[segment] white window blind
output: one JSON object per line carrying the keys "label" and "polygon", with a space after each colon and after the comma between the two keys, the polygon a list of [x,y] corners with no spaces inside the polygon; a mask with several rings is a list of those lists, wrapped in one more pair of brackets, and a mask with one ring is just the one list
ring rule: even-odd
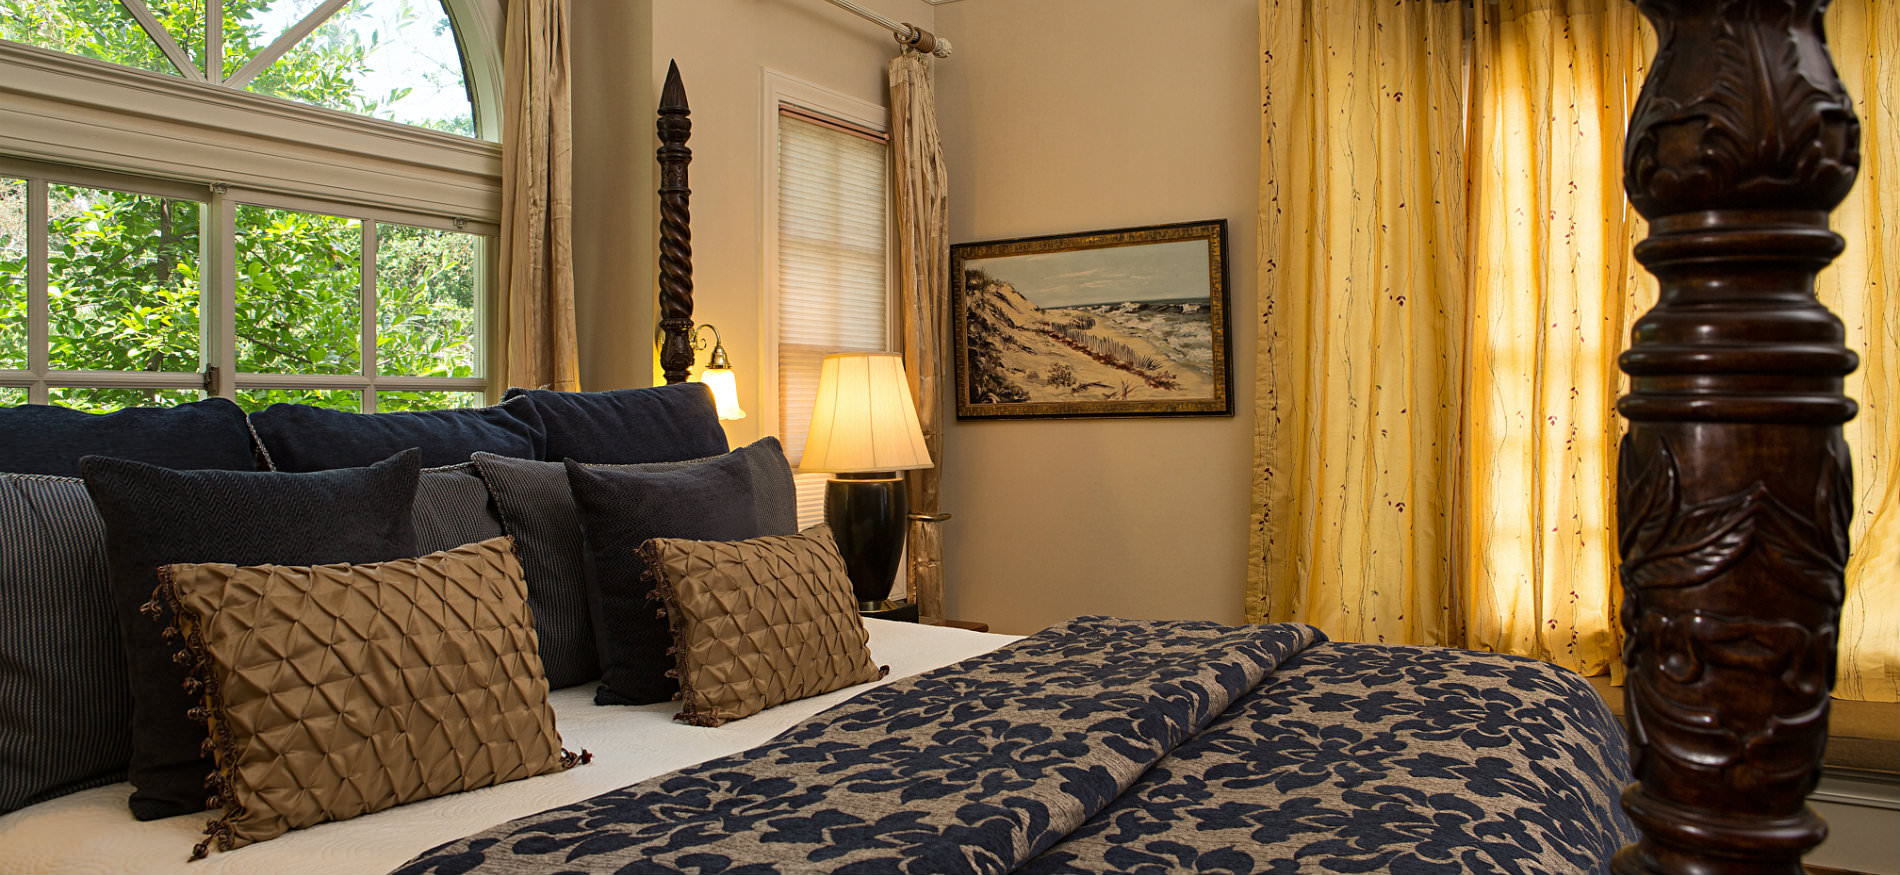
{"label": "white window blind", "polygon": [[[888,187],[885,144],[882,136],[841,123],[815,118],[789,107],[780,109],[778,149],[778,395],[780,436],[793,467],[801,460],[823,357],[834,352],[886,350],[889,342]],[[820,522],[826,474],[798,476],[799,526]]]}

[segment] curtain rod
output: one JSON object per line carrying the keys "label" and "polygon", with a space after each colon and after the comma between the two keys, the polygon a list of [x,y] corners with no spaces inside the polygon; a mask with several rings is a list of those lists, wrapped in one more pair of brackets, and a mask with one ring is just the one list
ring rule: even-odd
{"label": "curtain rod", "polygon": [[896,41],[903,45],[940,58],[948,58],[953,50],[950,41],[909,23],[901,23],[868,9],[851,0],[826,0],[832,4],[891,31]]}

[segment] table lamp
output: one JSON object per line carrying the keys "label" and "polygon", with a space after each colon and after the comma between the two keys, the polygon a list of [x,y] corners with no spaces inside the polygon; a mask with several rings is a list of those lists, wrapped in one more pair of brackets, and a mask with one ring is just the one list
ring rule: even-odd
{"label": "table lamp", "polygon": [[882,611],[897,607],[889,598],[905,540],[908,495],[901,471],[932,466],[899,354],[880,352],[832,354],[824,358],[809,430],[800,465],[801,473],[833,473],[825,488],[825,518],[837,542],[862,611]]}

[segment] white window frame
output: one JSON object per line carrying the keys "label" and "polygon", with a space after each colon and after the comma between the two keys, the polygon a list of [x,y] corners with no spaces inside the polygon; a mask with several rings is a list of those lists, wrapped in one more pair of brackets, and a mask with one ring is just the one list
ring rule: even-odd
{"label": "white window frame", "polygon": [[[443,0],[460,51],[480,140],[312,106],[205,81],[202,70],[194,77],[152,72],[0,40],[0,175],[29,179],[28,368],[0,372],[0,386],[27,388],[31,402],[45,403],[50,387],[131,387],[157,389],[198,389],[226,397],[249,388],[343,389],[363,392],[364,409],[374,409],[376,390],[500,392],[486,378],[383,377],[375,374],[374,259],[377,221],[468,232],[490,237],[476,280],[481,293],[474,338],[478,373],[488,374],[484,353],[498,251],[501,190],[501,112],[501,0]],[[215,385],[202,373],[51,371],[46,360],[47,298],[45,189],[47,181],[199,201],[211,232],[202,236],[201,369],[217,368]],[[251,375],[235,371],[233,230],[237,203],[357,218],[364,228],[362,372],[350,375]]]}
{"label": "white window frame", "polygon": [[[30,403],[47,403],[53,388],[121,388],[198,390],[228,398],[245,389],[328,389],[360,392],[362,410],[376,410],[378,390],[488,393],[487,377],[420,377],[377,373],[376,264],[378,222],[473,234],[488,238],[476,267],[476,288],[486,288],[495,271],[499,226],[416,213],[247,190],[219,184],[200,187],[108,172],[20,161],[0,156],[0,178],[26,179],[28,213],[28,361],[26,370],[0,370],[0,387],[28,389]],[[70,185],[199,202],[201,206],[200,370],[196,372],[127,372],[54,370],[49,366],[47,340],[49,323],[46,212],[48,185]],[[235,230],[239,204],[358,220],[361,236],[360,317],[362,321],[359,373],[330,375],[251,373],[237,369]],[[486,308],[478,306],[472,338],[476,372],[485,373]]]}
{"label": "white window frame", "polygon": [[[763,243],[760,294],[758,361],[762,362],[761,393],[761,427],[764,434],[781,435],[778,389],[779,285],[779,182],[778,152],[780,104],[789,105],[889,135],[889,107],[865,101],[768,68],[763,70],[761,109],[761,239]],[[885,337],[886,349],[895,349],[900,325],[895,290],[895,208],[886,211],[886,279],[887,301]],[[892,172],[887,149],[886,172],[888,180]]]}

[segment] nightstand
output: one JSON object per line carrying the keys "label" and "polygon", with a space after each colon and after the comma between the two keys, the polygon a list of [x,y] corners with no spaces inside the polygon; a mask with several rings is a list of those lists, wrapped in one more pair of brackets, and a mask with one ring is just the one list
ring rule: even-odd
{"label": "nightstand", "polygon": [[896,621],[909,622],[915,622],[919,621],[918,604],[913,601],[902,601],[887,610],[873,610],[869,611],[861,610],[861,616],[866,617]]}
{"label": "nightstand", "polygon": [[920,617],[918,622],[928,625],[951,627],[979,632],[989,632],[989,627],[987,623],[972,621],[955,620],[932,617]]}

